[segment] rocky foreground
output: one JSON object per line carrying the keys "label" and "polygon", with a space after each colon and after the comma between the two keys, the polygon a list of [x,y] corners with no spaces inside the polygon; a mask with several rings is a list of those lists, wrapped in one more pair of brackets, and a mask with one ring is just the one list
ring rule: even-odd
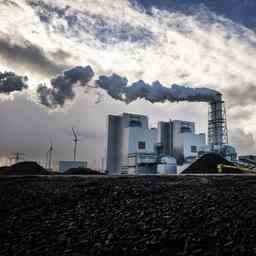
{"label": "rocky foreground", "polygon": [[128,177],[118,178],[98,177],[24,177],[0,178],[0,255],[94,255],[209,255],[256,255],[256,177],[250,176],[174,176],[170,177]]}

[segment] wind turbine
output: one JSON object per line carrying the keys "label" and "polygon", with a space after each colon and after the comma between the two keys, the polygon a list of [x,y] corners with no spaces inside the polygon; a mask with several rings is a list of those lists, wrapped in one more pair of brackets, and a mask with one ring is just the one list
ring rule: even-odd
{"label": "wind turbine", "polygon": [[52,139],[50,139],[49,149],[48,150],[46,154],[46,169],[47,169],[51,170],[52,158],[53,146]]}
{"label": "wind turbine", "polygon": [[13,153],[13,156],[9,157],[9,160],[12,161],[14,160],[15,163],[17,163],[21,160],[25,160],[22,158],[27,154],[20,152],[17,152]]}
{"label": "wind turbine", "polygon": [[49,154],[49,150],[47,150],[46,155],[45,165],[45,169],[48,169],[48,160]]}
{"label": "wind turbine", "polygon": [[72,130],[74,138],[73,140],[74,144],[74,161],[76,161],[77,153],[77,142],[79,141],[78,138],[77,134],[72,126]]}

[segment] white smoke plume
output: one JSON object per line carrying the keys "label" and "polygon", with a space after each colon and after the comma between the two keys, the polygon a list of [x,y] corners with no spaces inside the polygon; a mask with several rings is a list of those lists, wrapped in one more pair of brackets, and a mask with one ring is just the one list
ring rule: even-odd
{"label": "white smoke plume", "polygon": [[[95,94],[98,95],[98,102],[99,104],[101,93],[95,89],[100,88],[106,91],[113,99],[122,101],[128,104],[139,99],[144,99],[152,103],[169,101],[170,102],[188,101],[193,102],[209,102],[217,99],[219,92],[205,87],[195,88],[174,84],[169,87],[162,85],[158,80],[149,85],[142,80],[135,82],[130,85],[128,83],[128,79],[116,74],[109,76],[101,75],[95,82],[95,87],[88,84],[95,74],[91,66],[78,66],[64,71],[50,81],[51,86],[49,87],[43,84],[39,84],[37,88],[37,93],[40,103],[50,108],[63,107],[67,100],[73,100],[75,97],[74,87],[84,87],[86,92],[90,89],[94,89]],[[13,91],[21,91],[22,89],[29,88],[25,82],[29,79],[26,77],[18,76],[12,72],[0,73],[0,93],[9,93]]]}
{"label": "white smoke plume", "polygon": [[209,102],[217,99],[217,98],[220,93],[214,90],[207,88],[203,87],[199,88],[193,88],[174,84],[169,87],[163,86],[160,82],[156,81],[150,85],[141,80],[128,85],[128,81],[127,79],[116,74],[112,74],[111,76],[100,76],[96,83],[97,86],[105,90],[112,98],[129,103],[138,99],[144,99],[152,103],[169,101],[170,102],[188,101],[193,102]]}
{"label": "white smoke plume", "polygon": [[15,91],[21,91],[28,88],[27,84],[26,83],[28,79],[26,76],[20,76],[16,74],[13,72],[0,72],[0,93],[9,94]]}
{"label": "white smoke plume", "polygon": [[73,87],[77,85],[83,87],[91,80],[94,75],[93,69],[89,66],[84,67],[78,66],[71,69],[66,70],[55,78],[51,80],[51,86],[50,88],[45,85],[40,84],[37,89],[38,96],[41,104],[42,104],[50,108],[63,107],[66,101],[67,100],[71,100],[75,97],[75,93]]}
{"label": "white smoke plume", "polygon": [[[243,132],[255,134],[255,98],[256,42],[255,25],[246,28],[243,22],[236,22],[250,17],[255,20],[253,13],[255,0],[239,1],[175,1],[155,0],[139,1],[147,4],[154,1],[154,8],[146,11],[131,4],[132,0],[106,0],[102,1],[88,0],[0,0],[0,30],[2,42],[10,38],[9,44],[3,43],[0,52],[0,70],[12,70],[19,74],[29,74],[32,87],[58,74],[63,68],[58,64],[64,64],[68,68],[81,63],[87,63],[94,67],[95,74],[110,74],[114,72],[120,75],[125,75],[129,80],[130,84],[141,79],[147,83],[158,80],[165,85],[171,81],[181,85],[206,85],[223,92],[227,105],[228,129],[243,127]],[[167,104],[158,104],[152,108],[147,102],[137,102],[129,106],[117,102],[107,101],[91,106],[93,99],[88,95],[84,95],[84,100],[77,100],[68,110],[70,118],[57,111],[48,116],[46,110],[28,100],[22,104],[16,99],[22,96],[14,95],[15,101],[0,101],[1,117],[0,136],[0,150],[6,152],[8,144],[10,150],[36,151],[40,154],[39,146],[44,144],[45,138],[35,133],[33,138],[30,134],[38,130],[44,133],[45,123],[50,123],[59,127],[81,122],[81,129],[93,132],[97,138],[89,143],[85,143],[84,152],[89,162],[94,156],[103,154],[102,135],[105,131],[104,120],[109,113],[129,112],[146,113],[154,122],[168,118],[188,119],[199,123],[202,131],[207,128],[204,124],[206,112],[197,102],[186,107],[182,104],[172,106],[173,112],[166,111]],[[241,108],[253,110],[251,116],[243,115],[243,124],[235,118],[230,118],[232,109],[241,116]],[[36,121],[34,125],[24,121],[21,129],[22,116],[19,109],[26,106],[24,114],[31,110],[30,117]],[[216,12],[211,8],[212,4],[219,7],[226,6],[227,13],[233,13],[236,19],[232,19],[222,13]],[[26,135],[30,140],[30,144],[34,146],[33,150],[22,144]],[[248,7],[252,15],[242,15],[241,5]],[[171,4],[174,8],[165,9],[159,6],[159,2]],[[58,146],[65,151],[67,158],[70,150],[63,143]],[[61,136],[58,129],[52,129],[50,134]],[[185,12],[174,7],[180,3],[184,6]],[[191,5],[196,2],[206,3],[192,6],[194,11],[190,12]],[[45,112],[45,119],[40,115],[40,111]],[[31,45],[34,52],[43,54],[31,54]],[[10,47],[15,47],[15,51],[9,51]],[[14,128],[20,126],[19,133]],[[64,142],[65,135],[59,139]],[[246,154],[256,152],[247,150]],[[64,156],[59,154],[61,160]],[[57,69],[52,68],[57,64]],[[49,88],[53,88],[49,82]],[[68,121],[64,124],[63,119]],[[65,54],[54,54],[61,52]],[[12,136],[17,133],[17,137]]]}

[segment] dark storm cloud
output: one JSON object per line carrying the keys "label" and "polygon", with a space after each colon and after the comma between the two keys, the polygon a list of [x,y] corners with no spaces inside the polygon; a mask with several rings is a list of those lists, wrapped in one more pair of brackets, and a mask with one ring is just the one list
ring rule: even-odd
{"label": "dark storm cloud", "polygon": [[49,88],[44,85],[39,85],[37,91],[41,104],[42,104],[50,108],[55,108],[59,106],[61,107],[65,105],[66,100],[71,100],[75,97],[74,86],[78,84],[83,87],[91,80],[94,75],[94,73],[90,66],[82,67],[79,66],[68,70],[65,70],[62,74],[51,80],[51,87]]}
{"label": "dark storm cloud", "polygon": [[71,57],[70,53],[66,52],[61,49],[58,50],[58,51],[51,53],[51,55],[53,58],[54,59],[65,60],[69,58],[70,57]]}
{"label": "dark storm cloud", "polygon": [[[67,68],[67,65],[65,64],[66,60],[69,56],[69,54],[60,50],[51,54],[47,55],[45,51],[40,47],[26,40],[19,40],[19,42],[9,36],[5,34],[0,33],[0,55],[3,59],[5,61],[12,66],[25,66],[30,70],[34,70],[42,74],[49,75],[55,75],[59,73],[63,70]],[[50,55],[59,57],[57,62],[50,58]]]}
{"label": "dark storm cloud", "polygon": [[254,137],[252,133],[247,133],[243,131],[243,129],[238,128],[230,131],[230,142],[238,149],[240,154],[247,154],[255,152],[256,145]]}
{"label": "dark storm cloud", "polygon": [[13,1],[11,0],[2,0],[2,4],[1,2],[0,4],[12,6],[17,7],[19,7],[19,5]]}
{"label": "dark storm cloud", "polygon": [[62,8],[48,4],[43,1],[39,0],[40,1],[28,0],[28,4],[35,9],[41,21],[47,23],[50,21],[53,16],[56,16],[61,17],[65,16],[65,12],[69,9],[69,6],[64,6],[66,7]]}
{"label": "dark storm cloud", "polygon": [[240,106],[242,107],[247,106],[254,105],[256,101],[256,85],[252,84],[244,84],[239,87],[231,87],[226,89],[222,89],[222,93],[223,93],[225,97],[228,101],[229,106],[234,107]]}
{"label": "dark storm cloud", "polygon": [[241,107],[237,107],[239,108],[235,108],[230,110],[229,115],[230,119],[231,119],[236,122],[243,121],[247,121],[251,119],[254,115],[254,111],[253,111],[250,109],[245,109]]}
{"label": "dark storm cloud", "polygon": [[129,24],[125,23],[121,25],[117,25],[109,23],[109,25],[105,20],[104,22],[104,18],[102,18],[97,21],[95,25],[94,25],[96,29],[95,31],[95,35],[96,39],[97,39],[103,43],[110,44],[114,44],[120,42],[126,41],[130,41],[132,43],[136,43],[149,44],[154,38],[153,33],[150,31],[142,27],[138,26],[133,26]]}
{"label": "dark storm cloud", "polygon": [[[53,160],[68,160],[73,158],[73,146],[72,141],[73,137],[71,127],[73,125],[77,128],[81,141],[78,146],[78,154],[79,160],[90,160],[95,158],[95,155],[102,156],[103,152],[105,119],[104,114],[96,115],[90,115],[91,110],[84,105],[76,103],[66,112],[53,112],[49,115],[47,110],[34,102],[29,98],[22,94],[13,95],[15,100],[0,100],[0,120],[5,120],[0,123],[0,156],[9,156],[14,152],[22,152],[27,154],[23,157],[27,160],[32,159],[38,159],[45,160],[45,156],[49,145],[49,139],[52,138],[54,146],[53,156]],[[83,114],[88,118],[80,118]]]}
{"label": "dark storm cloud", "polygon": [[53,18],[56,18],[65,21],[68,26],[68,31],[65,30],[63,26],[54,26],[54,30],[61,30],[62,33],[67,34],[68,37],[73,36],[71,37],[79,38],[81,33],[93,34],[94,38],[104,44],[115,44],[120,42],[129,41],[132,43],[150,44],[154,39],[154,35],[152,32],[141,26],[134,26],[128,23],[124,23],[118,24],[112,21],[105,17],[98,15],[94,15],[88,12],[84,11],[75,11],[69,6],[65,6],[62,8],[55,6],[52,4],[47,4],[42,1],[30,1],[28,2],[35,11],[38,16],[43,23],[50,25]]}
{"label": "dark storm cloud", "polygon": [[27,81],[27,77],[25,77],[17,75],[13,72],[3,72],[3,74],[0,70],[0,93],[8,94],[15,91],[22,91],[23,89],[27,89],[28,87],[26,83]]}
{"label": "dark storm cloud", "polygon": [[200,0],[171,0],[173,1],[167,0],[129,0],[132,5],[140,6],[147,10],[148,13],[151,14],[151,8],[154,7],[164,10],[174,11],[178,11],[182,12],[186,14],[194,14],[200,8],[205,7],[219,15],[225,16],[235,22],[242,24],[247,27],[253,30],[256,30],[256,21],[255,17],[256,9],[256,0],[249,0],[243,1],[239,0],[225,1]]}

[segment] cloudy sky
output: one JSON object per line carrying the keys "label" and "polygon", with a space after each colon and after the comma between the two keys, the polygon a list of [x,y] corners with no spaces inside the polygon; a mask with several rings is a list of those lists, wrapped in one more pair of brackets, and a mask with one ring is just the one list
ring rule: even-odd
{"label": "cloudy sky", "polygon": [[[152,104],[143,100],[138,100],[128,105],[110,98],[106,93],[100,90],[91,90],[86,86],[74,87],[60,106],[50,107],[42,103],[37,94],[38,85],[49,88],[65,77],[62,72],[73,67],[90,65],[93,69],[95,76],[117,74],[127,78],[130,83],[140,80],[150,83],[157,81],[167,86],[172,84],[187,85],[194,87],[207,87],[222,92],[226,103],[230,143],[236,146],[239,153],[253,153],[256,149],[254,128],[256,119],[256,82],[255,78],[256,62],[256,2],[252,0],[180,0],[174,1],[160,0],[8,0],[0,0],[0,72],[11,71],[21,78],[27,76],[25,90],[7,94],[0,86],[0,156],[4,157],[16,151],[25,152],[29,158],[44,159],[50,138],[54,141],[54,159],[71,159],[73,149],[71,127],[75,127],[80,137],[79,150],[79,160],[88,159],[91,166],[95,166],[104,155],[105,149],[106,118],[108,114],[119,114],[123,112],[129,112],[149,115],[151,126],[161,120],[180,119],[195,121],[198,132],[205,132],[207,128],[207,117],[208,107],[206,103],[160,103]],[[89,87],[94,83],[94,78],[88,83]]]}

